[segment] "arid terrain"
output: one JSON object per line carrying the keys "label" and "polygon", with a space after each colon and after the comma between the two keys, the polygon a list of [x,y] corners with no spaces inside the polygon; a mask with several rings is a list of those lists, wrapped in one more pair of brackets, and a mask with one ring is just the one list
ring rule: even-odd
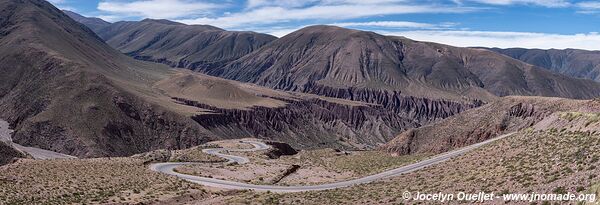
{"label": "arid terrain", "polygon": [[[559,50],[459,47],[331,25],[304,26],[281,37],[250,31],[230,31],[210,25],[189,25],[165,19],[151,19],[111,22],[60,9],[66,1],[24,0],[0,0],[0,205],[9,204],[431,204],[436,202],[405,199],[406,194],[429,193],[485,192],[499,195],[513,193],[600,194],[600,92],[598,52],[573,49]],[[502,200],[497,198],[482,204],[585,204],[573,201],[550,201]],[[443,204],[471,204],[474,200],[437,202]]]}

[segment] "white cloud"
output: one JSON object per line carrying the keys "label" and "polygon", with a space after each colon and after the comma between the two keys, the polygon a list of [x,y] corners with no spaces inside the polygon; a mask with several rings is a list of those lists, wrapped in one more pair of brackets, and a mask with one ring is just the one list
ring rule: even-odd
{"label": "white cloud", "polygon": [[108,22],[112,22],[112,23],[122,20],[123,17],[122,16],[114,15],[97,15],[96,17]]}
{"label": "white cloud", "polygon": [[600,9],[600,2],[593,2],[590,1],[586,2],[581,2],[577,3],[577,6],[583,9]]}
{"label": "white cloud", "polygon": [[566,0],[455,0],[455,2],[459,2],[468,1],[487,4],[496,5],[505,5],[522,4],[526,4],[542,6],[547,7],[566,7],[571,6],[570,2]]}
{"label": "white cloud", "polygon": [[576,8],[577,6],[579,8],[578,13],[589,14],[595,14],[600,13],[600,2],[592,1],[586,1],[584,2],[580,2],[576,4]]}
{"label": "white cloud", "polygon": [[272,6],[276,6],[289,8],[293,8],[305,6],[312,3],[318,2],[318,0],[248,0],[247,3],[247,8],[250,9],[259,7]]}
{"label": "white cloud", "polygon": [[305,6],[318,4],[321,5],[336,5],[349,4],[358,5],[379,4],[402,3],[409,2],[406,0],[247,0],[247,8],[252,8],[270,6],[275,6],[289,8],[296,8]]}
{"label": "white cloud", "polygon": [[550,48],[561,49],[572,48],[590,50],[600,50],[600,35],[596,33],[576,34],[570,35],[555,34],[539,33],[515,32],[470,31],[430,31],[420,31],[388,32],[382,31],[378,32],[385,35],[404,36],[411,39],[422,41],[427,41],[463,47],[474,47],[478,46],[485,47],[492,47],[507,48],[516,47],[529,48],[552,49]]}
{"label": "white cloud", "polygon": [[331,20],[340,20],[374,16],[383,15],[402,14],[421,13],[456,13],[473,11],[474,8],[426,5],[385,4],[339,4],[333,5],[327,4],[323,4],[301,8],[267,7],[262,7],[246,11],[213,18],[208,17],[204,17],[193,19],[183,19],[179,21],[188,24],[207,24],[225,28],[234,28],[242,26],[255,25],[263,25],[275,23],[305,20],[318,20],[322,19]]}
{"label": "white cloud", "polygon": [[250,28],[248,29],[259,33],[263,33],[271,35],[278,37],[282,37],[293,32],[298,30],[309,26],[314,26],[309,24],[310,25],[291,26],[293,27],[288,26],[284,26],[266,27],[258,27]]}
{"label": "white cloud", "polygon": [[211,3],[187,0],[139,0],[127,2],[112,0],[104,0],[98,3],[98,10],[109,13],[109,16],[130,17],[157,18],[169,18],[171,19],[183,17],[195,16],[209,13],[212,9],[219,8],[219,5]]}
{"label": "white cloud", "polygon": [[445,29],[453,27],[459,24],[455,23],[450,22],[438,24],[422,23],[417,22],[401,21],[374,21],[370,22],[354,22],[334,23],[329,25],[344,27],[375,27],[396,28],[419,29]]}

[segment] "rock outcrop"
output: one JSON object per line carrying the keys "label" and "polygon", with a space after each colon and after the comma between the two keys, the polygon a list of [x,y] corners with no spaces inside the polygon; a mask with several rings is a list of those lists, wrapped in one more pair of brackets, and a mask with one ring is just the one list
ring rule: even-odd
{"label": "rock outcrop", "polygon": [[270,146],[271,146],[271,148],[267,150],[265,154],[271,159],[276,159],[282,156],[287,156],[294,155],[298,153],[295,149],[288,144],[286,143],[271,141],[267,141],[266,144]]}
{"label": "rock outcrop", "polygon": [[481,100],[474,100],[470,102],[456,102],[451,100],[422,98],[403,95],[400,91],[377,90],[350,87],[348,88],[336,88],[319,85],[310,84],[305,87],[303,92],[320,95],[321,96],[331,97],[363,102],[379,105],[392,112],[424,123],[446,118],[472,108],[478,107],[484,104]]}
{"label": "rock outcrop", "polygon": [[361,106],[338,104],[319,99],[301,100],[287,100],[288,104],[283,107],[253,107],[247,110],[233,109],[223,109],[184,99],[176,98],[176,100],[188,105],[210,110],[212,114],[204,114],[193,116],[194,120],[207,129],[219,136],[240,137],[253,136],[258,138],[271,139],[288,143],[295,147],[302,148],[328,147],[361,148],[369,148],[386,142],[397,133],[405,129],[421,126],[411,119],[406,118],[375,105],[370,106],[366,105]]}
{"label": "rock outcrop", "polygon": [[20,151],[15,149],[11,146],[7,144],[4,142],[0,141],[0,166],[8,164],[19,158],[25,158],[28,156],[27,155]]}

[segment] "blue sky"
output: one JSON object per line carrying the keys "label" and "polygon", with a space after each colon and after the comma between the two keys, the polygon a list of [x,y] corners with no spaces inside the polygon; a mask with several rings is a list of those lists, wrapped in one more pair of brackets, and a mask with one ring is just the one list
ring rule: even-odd
{"label": "blue sky", "polygon": [[176,0],[49,0],[57,7],[74,11],[86,16],[99,17],[111,22],[123,20],[138,20],[146,18],[167,19],[188,24],[208,24],[230,30],[249,30],[281,36],[308,25],[327,24],[357,29],[373,31],[386,35],[399,35],[417,40],[430,41],[459,46],[517,47],[536,48],[576,48],[592,50],[600,50],[600,1],[583,0],[359,0]]}

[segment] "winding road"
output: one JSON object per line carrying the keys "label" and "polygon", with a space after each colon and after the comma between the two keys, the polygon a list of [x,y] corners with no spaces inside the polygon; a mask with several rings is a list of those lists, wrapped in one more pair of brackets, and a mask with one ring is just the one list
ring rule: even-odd
{"label": "winding road", "polygon": [[270,147],[267,145],[261,142],[249,141],[242,141],[240,142],[250,144],[254,146],[254,148],[250,149],[235,149],[217,148],[213,148],[203,149],[202,152],[230,160],[226,163],[232,163],[234,162],[240,164],[244,164],[249,162],[249,159],[245,157],[236,156],[227,154],[223,154],[220,152],[251,152],[269,149]]}
{"label": "winding road", "polygon": [[[389,178],[416,171],[432,165],[438,164],[460,155],[478,148],[482,146],[507,137],[515,133],[510,133],[485,141],[435,156],[429,159],[376,174],[351,180],[319,185],[303,186],[287,186],[265,185],[259,185],[209,178],[183,174],[175,172],[174,169],[180,166],[200,163],[159,163],[151,165],[149,169],[162,173],[175,176],[188,181],[202,185],[227,189],[236,189],[262,191],[281,192],[296,192],[326,190],[353,186],[355,185],[369,183],[378,180]],[[222,148],[208,149],[202,150],[206,153],[213,154],[227,159],[231,162],[236,162],[240,164],[249,162],[248,158],[226,154],[222,154],[223,151],[229,152],[233,151],[240,152],[255,151],[268,149],[268,145],[261,142],[247,141],[241,141],[256,146],[251,149],[228,149]]]}

